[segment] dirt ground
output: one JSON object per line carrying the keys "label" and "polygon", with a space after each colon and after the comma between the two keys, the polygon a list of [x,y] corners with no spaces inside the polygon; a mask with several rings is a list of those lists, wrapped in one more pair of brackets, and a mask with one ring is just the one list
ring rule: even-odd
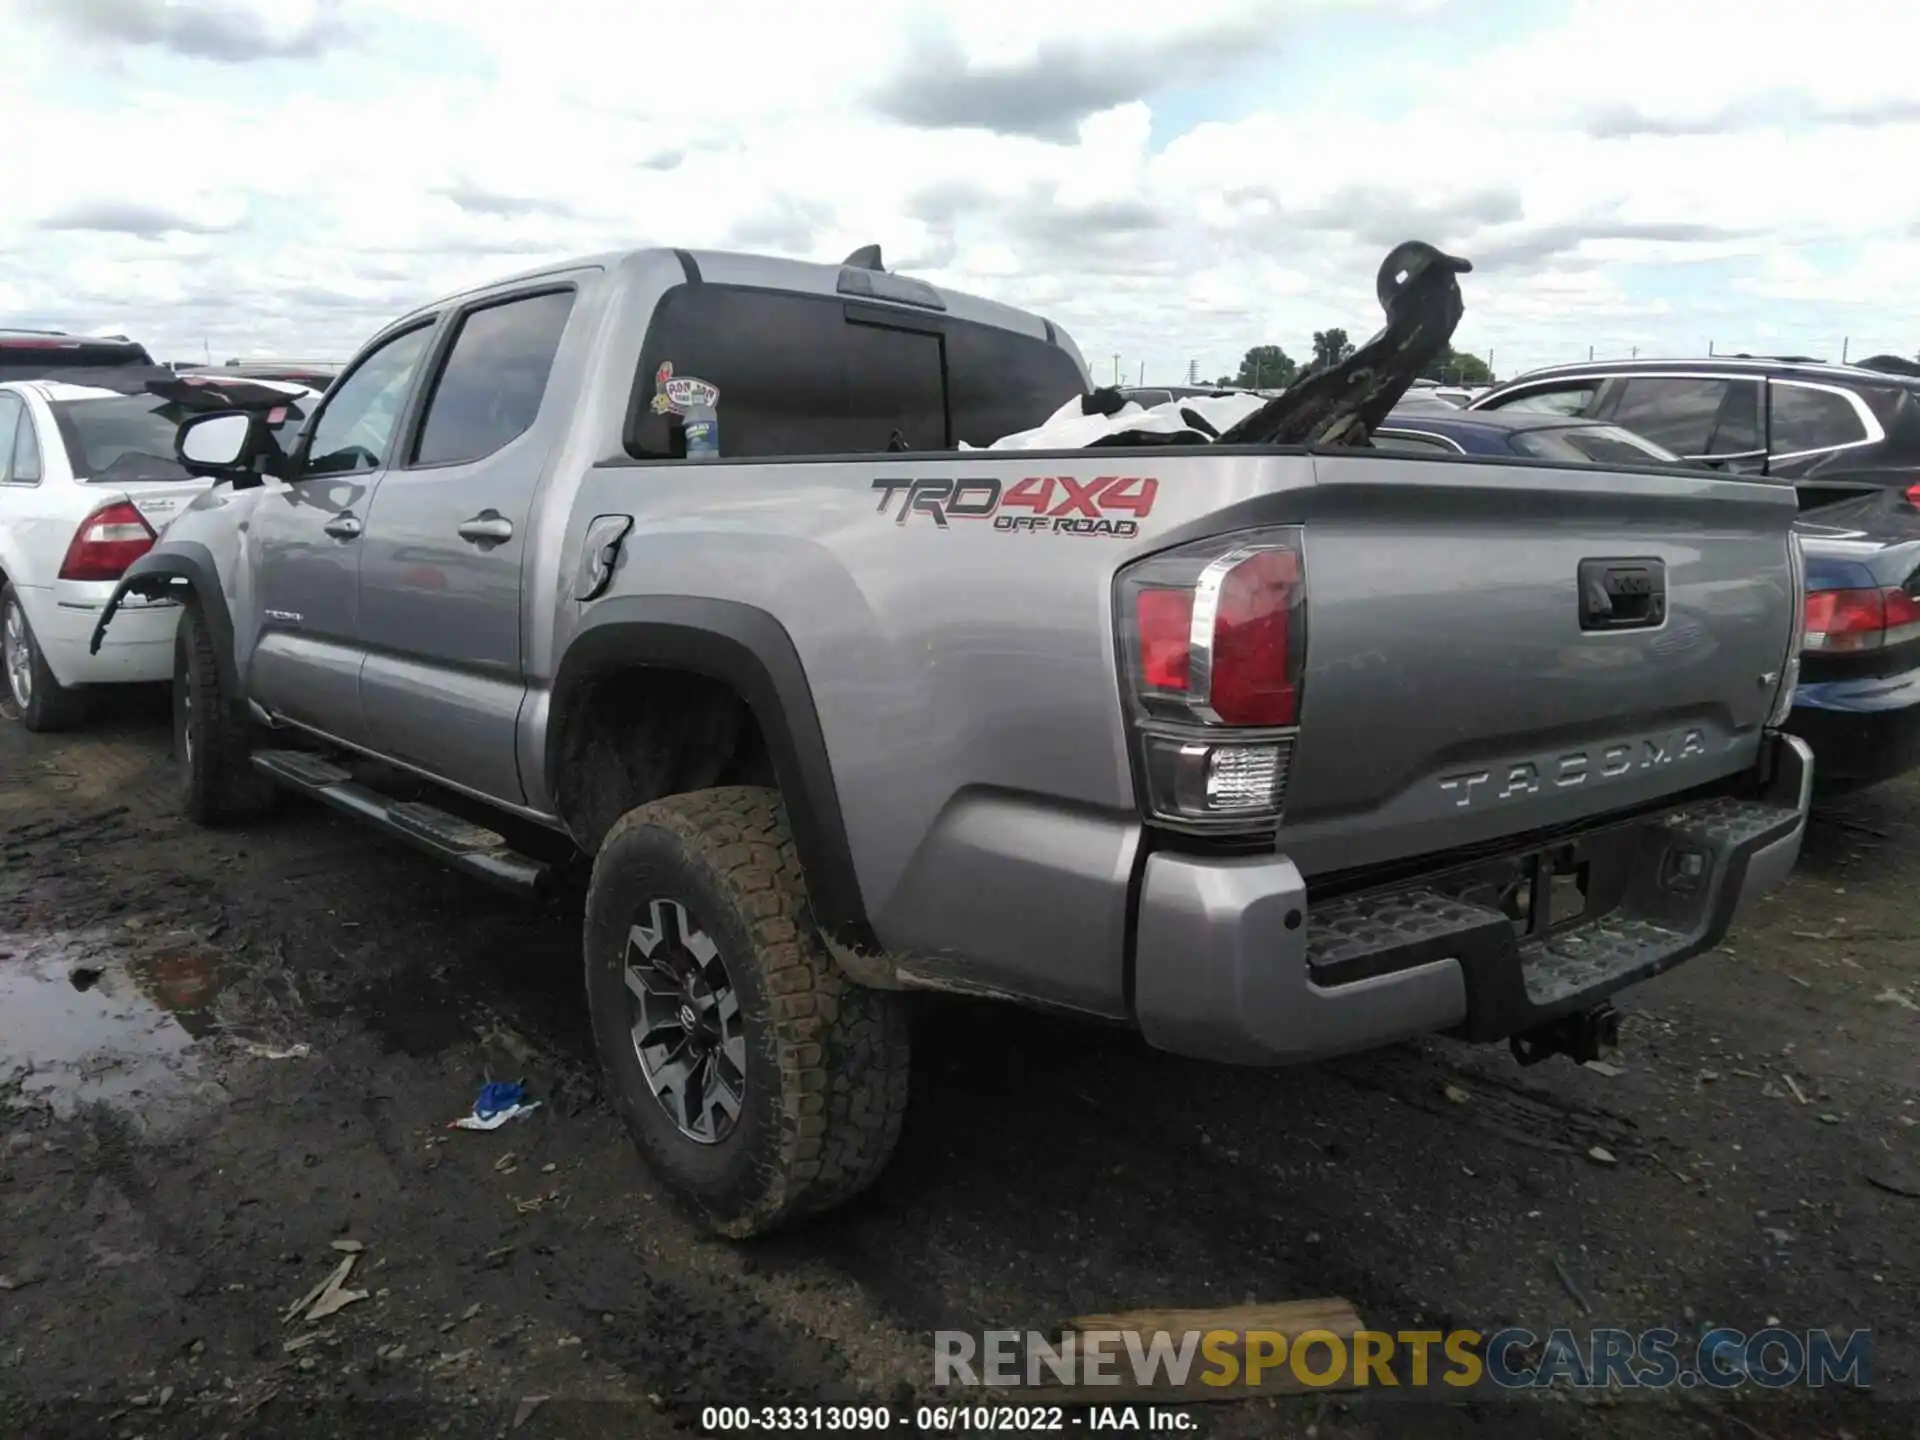
{"label": "dirt ground", "polygon": [[[931,1331],[1058,1327],[1070,1316],[1121,1309],[1345,1296],[1375,1328],[1554,1326],[1872,1328],[1874,1394],[1770,1395],[1750,1402],[1574,1396],[1443,1407],[1374,1391],[1194,1407],[1195,1433],[1215,1435],[1854,1436],[1920,1434],[1915,1302],[1920,1299],[1920,950],[1920,781],[1881,787],[1822,810],[1795,879],[1746,918],[1724,947],[1630,995],[1617,1074],[1433,1040],[1291,1073],[1216,1068],[1153,1054],[1131,1037],[994,1008],[943,1009],[918,1029],[913,1102],[897,1162],[869,1198],[798,1233],[743,1247],[704,1239],[660,1194],[596,1092],[580,990],[577,900],[538,909],[490,892],[303,802],[242,833],[201,833],[174,814],[164,699],[136,694],[78,735],[40,738],[0,721],[0,1434],[17,1435],[473,1434],[527,1436],[699,1434],[702,1405],[933,1400]],[[524,1079],[542,1109],[494,1134],[448,1130],[487,1079]],[[317,1325],[284,1318],[356,1245],[355,1302]]]}

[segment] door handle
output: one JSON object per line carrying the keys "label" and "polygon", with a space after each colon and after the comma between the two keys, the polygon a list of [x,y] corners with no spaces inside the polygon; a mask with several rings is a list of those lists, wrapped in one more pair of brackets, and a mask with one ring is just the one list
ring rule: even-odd
{"label": "door handle", "polygon": [[475,543],[501,543],[513,536],[513,527],[510,521],[496,511],[488,510],[461,523],[458,528],[459,536]]}
{"label": "door handle", "polygon": [[344,540],[356,538],[362,532],[362,523],[350,513],[343,513],[329,520],[323,528],[328,535]]}

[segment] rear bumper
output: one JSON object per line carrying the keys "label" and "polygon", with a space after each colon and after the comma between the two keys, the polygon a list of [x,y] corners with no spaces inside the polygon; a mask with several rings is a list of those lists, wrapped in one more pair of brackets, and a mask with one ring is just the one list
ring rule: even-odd
{"label": "rear bumper", "polygon": [[1820,783],[1867,784],[1889,779],[1920,766],[1920,670],[1895,675],[1801,685],[1786,728],[1813,746]]}
{"label": "rear bumper", "polygon": [[174,641],[179,622],[180,606],[169,601],[137,602],[123,607],[98,654],[90,652],[90,641],[106,599],[114,587],[112,581],[95,585],[63,581],[56,587],[22,591],[21,597],[38,646],[57,680],[64,687],[163,681],[172,677]]}
{"label": "rear bumper", "polygon": [[1758,799],[1698,801],[1556,842],[1551,859],[1585,868],[1589,918],[1523,939],[1507,914],[1487,901],[1488,874],[1519,856],[1310,906],[1306,884],[1291,861],[1277,855],[1225,860],[1157,852],[1147,860],[1136,924],[1134,1004],[1138,1023],[1151,1044],[1177,1053],[1247,1064],[1285,1064],[1353,1052],[1426,1032],[1452,1031],[1474,1040],[1502,1039],[1585,1009],[1718,943],[1741,904],[1783,881],[1797,860],[1811,795],[1812,755],[1804,741],[1785,735],[1772,741],[1768,778]]}

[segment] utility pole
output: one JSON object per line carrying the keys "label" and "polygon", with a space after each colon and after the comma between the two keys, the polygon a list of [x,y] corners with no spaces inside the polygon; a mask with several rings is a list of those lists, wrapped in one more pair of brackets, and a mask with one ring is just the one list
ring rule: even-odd
{"label": "utility pole", "polygon": [[1112,357],[1113,363],[1113,380],[1116,387],[1120,384],[1120,372],[1119,368],[1120,356],[1118,352],[1115,352]]}
{"label": "utility pole", "polygon": [[1637,359],[1638,346],[1636,345],[1631,347],[1630,356],[1632,358]]}
{"label": "utility pole", "polygon": [[1850,337],[1843,337],[1842,365],[1848,363],[1848,359],[1850,342]]}
{"label": "utility pole", "polygon": [[1595,347],[1591,344],[1589,347],[1589,362],[1593,362],[1595,351]]}
{"label": "utility pole", "polygon": [[1144,386],[1144,361],[1142,361],[1139,368],[1138,380],[1137,382],[1140,386]]}
{"label": "utility pole", "polygon": [[1490,348],[1487,359],[1487,363],[1490,377],[1495,374],[1493,366],[1494,360],[1494,350]]}
{"label": "utility pole", "polygon": [[1715,356],[1715,344],[1711,339],[1709,342],[1709,357],[1712,358]]}

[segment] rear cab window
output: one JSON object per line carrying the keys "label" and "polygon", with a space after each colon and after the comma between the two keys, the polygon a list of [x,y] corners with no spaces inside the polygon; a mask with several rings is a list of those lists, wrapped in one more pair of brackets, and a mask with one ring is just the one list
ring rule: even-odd
{"label": "rear cab window", "polygon": [[961,443],[982,448],[1004,435],[1036,426],[1086,386],[1069,353],[1043,339],[947,315],[831,297],[702,282],[669,290],[652,318],[629,411],[626,449],[638,459],[684,458],[685,434],[665,401],[668,381],[704,381],[719,390],[715,408],[720,456],[735,459],[953,449]]}

